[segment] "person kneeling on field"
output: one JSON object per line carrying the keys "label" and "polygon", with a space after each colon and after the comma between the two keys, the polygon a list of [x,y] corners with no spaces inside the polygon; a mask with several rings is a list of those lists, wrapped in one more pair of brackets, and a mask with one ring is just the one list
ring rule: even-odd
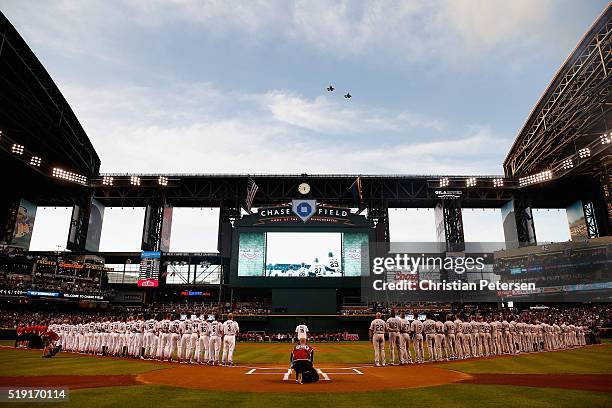
{"label": "person kneeling on field", "polygon": [[41,337],[43,344],[43,358],[51,358],[60,351],[60,347],[55,345],[59,337],[56,333],[51,330],[47,330],[46,332],[41,335]]}
{"label": "person kneeling on field", "polygon": [[304,383],[315,382],[319,380],[318,372],[313,368],[314,353],[314,349],[307,344],[305,338],[301,338],[298,345],[296,345],[291,354],[291,368],[295,371],[296,381],[300,384]]}

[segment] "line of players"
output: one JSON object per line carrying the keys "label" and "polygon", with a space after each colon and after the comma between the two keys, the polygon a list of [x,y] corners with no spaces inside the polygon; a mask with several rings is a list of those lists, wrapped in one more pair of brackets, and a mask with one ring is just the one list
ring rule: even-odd
{"label": "line of players", "polygon": [[[389,336],[390,365],[396,365],[396,355],[400,365],[425,362],[424,342],[428,350],[428,362],[462,359],[507,354],[514,354],[556,350],[586,345],[586,327],[563,323],[559,324],[529,323],[518,320],[508,321],[501,316],[485,319],[480,316],[472,316],[463,321],[457,316],[449,315],[445,322],[435,321],[429,316],[424,320],[408,320],[404,312],[397,316],[395,311],[391,311],[391,317],[384,321],[379,312],[371,323],[369,333],[374,349],[375,366],[386,366],[385,345],[385,333]],[[410,345],[413,344],[414,358],[411,354]]]}
{"label": "line of players", "polygon": [[[239,326],[230,312],[227,320],[222,323],[216,320],[214,315],[204,316],[188,315],[181,319],[169,314],[160,320],[153,317],[130,318],[117,321],[99,321],[82,324],[54,323],[48,328],[59,335],[58,345],[64,351],[86,354],[136,358],[185,363],[190,363],[233,366],[233,355]],[[218,357],[223,347],[221,361]]]}

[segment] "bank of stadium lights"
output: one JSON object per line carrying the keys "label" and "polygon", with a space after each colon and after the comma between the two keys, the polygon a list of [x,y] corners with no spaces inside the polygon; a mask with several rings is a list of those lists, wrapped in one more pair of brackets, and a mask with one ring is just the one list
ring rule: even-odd
{"label": "bank of stadium lights", "polygon": [[103,176],[102,180],[102,184],[112,186],[114,182],[114,178],[111,176]]}
{"label": "bank of stadium lights", "polygon": [[476,186],[476,179],[475,177],[471,177],[466,180],[466,187],[472,187]]}
{"label": "bank of stadium lights", "polygon": [[591,152],[589,148],[583,148],[579,150],[578,153],[579,158],[587,158],[591,156]]}
{"label": "bank of stadium lights", "polygon": [[562,169],[564,170],[568,170],[574,167],[573,160],[570,158],[569,158],[562,161]]}
{"label": "bank of stadium lights", "polygon": [[58,168],[53,168],[52,174],[54,177],[77,183],[85,185],[87,183],[87,179],[85,176]]}
{"label": "bank of stadium lights", "polygon": [[[600,137],[601,144],[603,145],[610,144],[612,141],[612,130],[611,132],[602,134]],[[0,133],[1,135],[1,131]]]}
{"label": "bank of stadium lights", "polygon": [[40,167],[41,163],[41,158],[37,156],[32,156],[30,160],[30,165],[37,167]]}
{"label": "bank of stadium lights", "polygon": [[142,185],[141,184],[141,180],[140,177],[136,176],[132,176],[131,175],[130,180],[131,185],[138,186]]}
{"label": "bank of stadium lights", "polygon": [[159,176],[158,180],[158,184],[162,186],[166,186],[168,185],[168,181],[167,177],[163,176]]}
{"label": "bank of stadium lights", "polygon": [[448,177],[442,177],[444,178],[440,178],[439,182],[439,186],[442,187],[448,187],[449,183],[449,181]]}
{"label": "bank of stadium lights", "polygon": [[533,184],[538,183],[544,182],[552,179],[552,171],[548,170],[532,175],[524,177],[519,178],[519,186],[525,186]]}
{"label": "bank of stadium lights", "polygon": [[498,187],[503,187],[504,185],[504,180],[501,178],[496,178],[494,179],[493,180],[493,186],[497,188]]}
{"label": "bank of stadium lights", "polygon": [[24,152],[24,146],[19,144],[13,144],[11,149],[12,153],[18,155],[22,155]]}

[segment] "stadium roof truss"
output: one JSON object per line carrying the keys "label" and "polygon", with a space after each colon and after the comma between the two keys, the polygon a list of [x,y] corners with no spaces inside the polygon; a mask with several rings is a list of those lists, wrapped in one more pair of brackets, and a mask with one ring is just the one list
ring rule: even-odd
{"label": "stadium roof truss", "polygon": [[[504,168],[506,176],[521,177],[541,171],[556,169],[566,173],[578,173],[578,164],[591,160],[596,156],[609,150],[610,144],[599,143],[599,138],[612,129],[612,5],[609,5],[594,23],[558,71],[540,99],[533,109],[517,137],[504,162]],[[580,149],[589,149],[587,156],[579,154]],[[572,166],[563,165],[568,159],[573,161]]]}

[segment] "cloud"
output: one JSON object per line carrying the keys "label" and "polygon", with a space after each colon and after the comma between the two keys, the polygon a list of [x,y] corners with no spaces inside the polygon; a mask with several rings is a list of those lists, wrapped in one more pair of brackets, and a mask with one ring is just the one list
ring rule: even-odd
{"label": "cloud", "polygon": [[[324,97],[310,99],[278,90],[246,95],[222,92],[209,84],[176,84],[163,90],[144,87],[112,87],[97,91],[84,87],[65,86],[64,93],[76,112],[102,158],[102,170],[108,172],[288,173],[396,173],[421,174],[498,172],[500,160],[510,140],[500,144],[500,138],[482,126],[470,126],[458,135],[456,126],[451,134],[446,133],[445,127],[438,119],[421,119],[418,114],[362,105],[351,107]],[[433,132],[437,137],[419,137],[423,132]]]}
{"label": "cloud", "polygon": [[[528,0],[459,0],[455,1],[385,0],[373,1],[343,0],[338,1],[316,0],[249,0],[228,2],[216,0],[164,0],[78,1],[65,0],[46,2],[44,12],[36,12],[23,2],[8,5],[15,18],[34,22],[20,28],[34,44],[49,46],[64,53],[79,53],[121,64],[127,61],[113,46],[118,41],[128,40],[142,29],[152,29],[157,33],[172,32],[176,27],[203,32],[218,40],[231,38],[238,43],[269,40],[269,44],[289,44],[293,47],[312,49],[337,59],[374,56],[369,63],[392,59],[396,63],[406,62],[421,64],[431,61],[454,65],[469,65],[481,60],[510,55],[520,60],[534,54],[550,49],[550,41],[559,37],[565,42],[572,41],[563,36],[563,30],[553,23],[553,17],[561,9],[551,0],[532,1]],[[565,51],[574,45],[570,42],[561,45]]]}

